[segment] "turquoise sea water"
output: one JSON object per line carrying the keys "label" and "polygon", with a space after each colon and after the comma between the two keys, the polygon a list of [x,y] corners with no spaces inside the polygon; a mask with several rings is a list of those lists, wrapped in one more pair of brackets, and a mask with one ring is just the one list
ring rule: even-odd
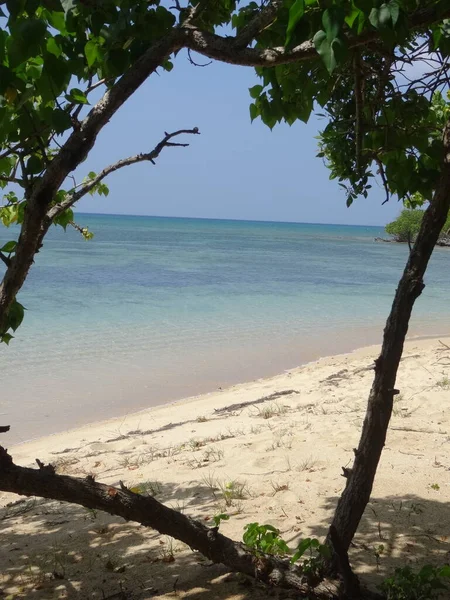
{"label": "turquoise sea water", "polygon": [[[26,320],[9,347],[0,347],[0,365],[3,390],[0,419],[13,425],[12,441],[26,439],[102,418],[107,418],[247,379],[269,375],[324,355],[378,342],[397,282],[407,257],[407,246],[374,242],[374,237],[384,235],[381,228],[367,227],[95,215],[78,215],[78,223],[93,230],[96,237],[87,243],[75,232],[52,229],[19,298],[27,308]],[[448,328],[449,249],[438,249],[433,257],[423,296],[419,299],[413,321],[412,333],[441,333]]]}

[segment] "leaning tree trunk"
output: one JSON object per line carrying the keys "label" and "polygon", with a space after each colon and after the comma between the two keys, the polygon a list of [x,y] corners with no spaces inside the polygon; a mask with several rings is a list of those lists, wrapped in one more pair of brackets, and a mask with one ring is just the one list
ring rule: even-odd
{"label": "leaning tree trunk", "polygon": [[396,292],[392,307],[385,328],[381,353],[375,362],[375,375],[369,398],[362,432],[358,448],[354,450],[355,456],[353,468],[344,470],[344,474],[347,478],[347,484],[339,500],[332,523],[332,532],[337,535],[343,547],[348,550],[370,497],[377,468],[385,441],[392,410],[394,395],[399,392],[395,389],[396,378],[411,314],[414,303],[424,288],[423,278],[430,258],[448,214],[450,206],[450,120],[444,130],[444,154],[440,179],[437,184],[434,196],[424,215],[420,231],[415,242]]}
{"label": "leaning tree trunk", "polygon": [[[233,570],[250,576],[269,585],[292,590],[301,596],[316,600],[339,600],[345,593],[339,580],[326,579],[319,581],[308,581],[299,567],[276,556],[253,552],[243,544],[232,540],[219,532],[217,527],[209,528],[200,522],[164,505],[151,496],[147,497],[134,493],[121,484],[121,489],[95,482],[91,475],[83,479],[56,474],[53,466],[44,464],[37,459],[39,469],[26,468],[15,465],[11,457],[5,449],[0,446],[0,490],[31,496],[35,496],[68,502],[90,508],[101,510],[121,517],[129,521],[134,521],[180,540],[215,563],[221,563]],[[357,600],[383,600],[383,597],[362,587]]]}

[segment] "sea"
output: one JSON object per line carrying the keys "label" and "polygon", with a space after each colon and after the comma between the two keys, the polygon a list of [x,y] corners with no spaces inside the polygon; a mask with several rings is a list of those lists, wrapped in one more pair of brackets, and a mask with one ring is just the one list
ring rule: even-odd
{"label": "sea", "polygon": [[[86,242],[75,230],[52,227],[18,298],[27,308],[24,322],[9,345],[0,346],[1,401],[0,424],[12,425],[7,442],[16,443],[99,420],[121,416],[153,406],[282,372],[322,357],[381,342],[382,330],[409,250],[406,245],[375,242],[375,238],[385,235],[381,227],[85,214],[77,214],[77,222],[92,229],[95,238]],[[411,335],[443,335],[450,331],[449,303],[450,293],[450,249],[436,249],[426,279],[426,289],[416,304],[410,330]],[[1,229],[0,242],[10,240],[18,231]]]}

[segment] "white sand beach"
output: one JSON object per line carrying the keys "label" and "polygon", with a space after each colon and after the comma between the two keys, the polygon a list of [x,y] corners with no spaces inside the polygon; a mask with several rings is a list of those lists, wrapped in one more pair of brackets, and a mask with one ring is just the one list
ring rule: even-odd
{"label": "white sand beach", "polygon": [[[326,358],[268,379],[262,379],[116,419],[94,424],[9,448],[16,464],[33,467],[36,458],[56,465],[58,472],[83,477],[92,473],[98,481],[116,486],[121,479],[126,485],[154,495],[161,501],[206,523],[222,510],[231,516],[220,528],[233,539],[242,539],[244,524],[254,521],[275,525],[292,548],[304,536],[324,537],[337,499],[345,483],[340,468],[350,465],[359,436],[373,374],[371,366],[380,348],[370,347],[349,354]],[[0,492],[0,588],[5,598],[56,598],[185,598],[190,600],[266,598],[268,592],[215,564],[179,543],[142,526],[76,506],[38,499],[23,499]],[[396,397],[393,417],[371,499],[349,554],[356,572],[375,585],[395,568],[407,564],[445,563],[450,557],[450,410],[450,337],[407,341],[396,385],[402,393]],[[0,442],[8,448],[8,434],[3,435]]]}

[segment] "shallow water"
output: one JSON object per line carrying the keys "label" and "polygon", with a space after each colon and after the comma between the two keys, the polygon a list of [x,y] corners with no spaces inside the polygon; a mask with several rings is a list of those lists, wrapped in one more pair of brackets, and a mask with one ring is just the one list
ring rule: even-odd
{"label": "shallow water", "polygon": [[[96,233],[93,240],[85,243],[76,232],[53,228],[19,298],[27,309],[26,320],[9,347],[0,347],[2,397],[0,419],[14,427],[8,439],[15,442],[61,430],[91,421],[110,417],[241,381],[269,375],[319,357],[379,342],[395,288],[408,254],[406,245],[375,243],[373,238],[384,235],[382,228],[368,227],[94,215],[78,215],[79,224],[88,226]],[[424,335],[448,331],[449,249],[438,249],[433,257],[424,292],[416,305],[411,332]]]}

